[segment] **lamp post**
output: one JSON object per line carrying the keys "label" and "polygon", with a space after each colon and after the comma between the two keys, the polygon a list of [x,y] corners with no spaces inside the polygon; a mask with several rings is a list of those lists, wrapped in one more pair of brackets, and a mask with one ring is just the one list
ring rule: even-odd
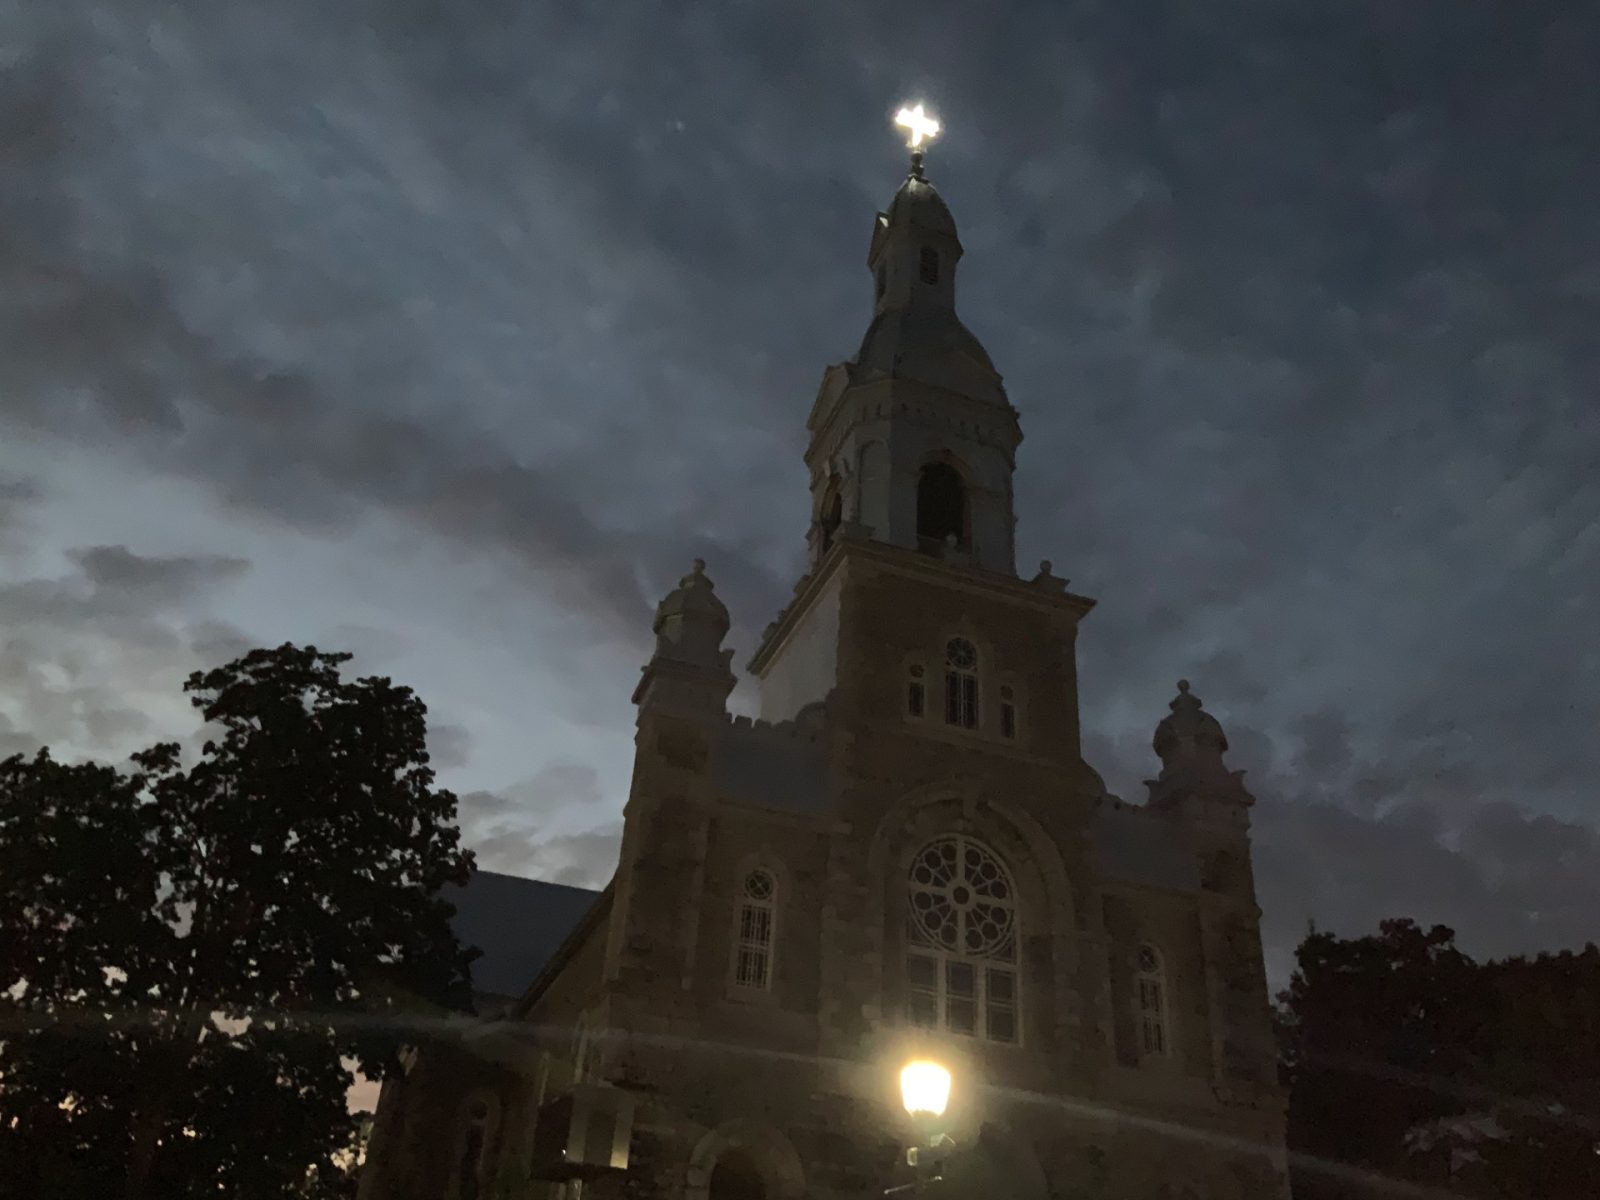
{"label": "lamp post", "polygon": [[914,1192],[927,1185],[941,1181],[943,1157],[956,1145],[949,1135],[935,1128],[935,1123],[943,1116],[949,1101],[952,1077],[948,1068],[930,1060],[920,1059],[907,1063],[900,1073],[901,1098],[905,1110],[919,1128],[918,1140],[906,1150],[905,1161],[916,1173],[916,1178],[910,1183],[885,1189],[884,1195],[888,1196]]}

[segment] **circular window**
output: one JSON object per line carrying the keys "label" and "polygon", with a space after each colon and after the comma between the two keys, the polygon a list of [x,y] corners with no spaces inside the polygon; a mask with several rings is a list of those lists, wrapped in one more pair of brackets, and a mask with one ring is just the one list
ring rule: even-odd
{"label": "circular window", "polygon": [[984,847],[960,834],[930,842],[914,857],[909,874],[908,930],[914,943],[951,953],[986,958],[1012,958],[1014,953],[1014,900],[1009,876],[998,859]]}
{"label": "circular window", "polygon": [[774,882],[772,876],[764,870],[759,869],[750,872],[747,876],[745,882],[745,893],[748,898],[755,900],[767,900],[772,896],[774,889]]}
{"label": "circular window", "polygon": [[1153,947],[1146,945],[1140,947],[1138,958],[1139,970],[1144,973],[1157,973],[1160,969],[1159,957]]}
{"label": "circular window", "polygon": [[971,642],[961,638],[950,639],[947,645],[947,661],[950,666],[962,670],[970,670],[976,667],[977,655],[976,649]]}

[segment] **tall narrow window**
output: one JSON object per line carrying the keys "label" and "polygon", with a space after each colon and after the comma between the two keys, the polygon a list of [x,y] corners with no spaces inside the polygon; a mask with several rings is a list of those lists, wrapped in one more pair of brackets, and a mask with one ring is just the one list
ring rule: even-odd
{"label": "tall narrow window", "polygon": [[907,690],[906,699],[908,716],[914,719],[923,718],[926,708],[925,668],[920,664],[912,664],[908,669]]}
{"label": "tall narrow window", "polygon": [[1000,698],[1000,723],[1002,737],[1012,741],[1017,735],[1017,709],[1014,689],[1009,685],[1002,685],[999,690]]}
{"label": "tall narrow window", "polygon": [[595,1020],[587,1013],[579,1018],[575,1033],[573,1059],[574,1081],[581,1083],[594,1081],[599,1077],[603,1034],[597,1029]]}
{"label": "tall narrow window", "polygon": [[750,871],[743,880],[739,909],[735,956],[734,983],[741,988],[764,990],[770,987],[772,968],[775,886],[774,877],[767,871],[759,868]]}
{"label": "tall narrow window", "polygon": [[914,857],[908,881],[906,988],[907,1016],[913,1024],[1006,1043],[1018,1041],[1017,936],[1013,888],[1008,874],[996,855],[965,835],[952,835],[929,844]]}
{"label": "tall narrow window", "polygon": [[1167,1016],[1167,989],[1163,964],[1159,951],[1153,946],[1147,944],[1140,947],[1138,953],[1137,993],[1139,1013],[1141,1050],[1146,1056],[1165,1056],[1169,1051],[1170,1043]]}
{"label": "tall narrow window", "polygon": [[884,266],[880,265],[875,274],[875,299],[881,300],[885,294],[886,288],[886,270]]}
{"label": "tall narrow window", "polygon": [[945,691],[945,722],[968,730],[978,727],[978,658],[976,649],[971,642],[961,637],[949,640],[946,649]]}
{"label": "tall narrow window", "polygon": [[921,246],[919,258],[919,270],[921,281],[927,285],[937,285],[939,278],[939,257],[937,251],[933,246]]}

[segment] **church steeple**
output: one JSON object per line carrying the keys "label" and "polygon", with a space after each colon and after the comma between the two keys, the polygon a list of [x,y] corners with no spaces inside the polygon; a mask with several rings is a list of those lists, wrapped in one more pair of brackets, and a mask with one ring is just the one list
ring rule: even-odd
{"label": "church steeple", "polygon": [[911,169],[885,212],[877,213],[867,257],[874,288],[873,315],[855,357],[827,371],[809,422],[813,509],[810,539],[812,566],[818,566],[840,534],[866,537],[994,572],[1014,575],[1014,520],[1011,485],[1015,449],[1022,436],[999,375],[983,346],[956,316],[955,285],[962,249],[953,215],[926,174],[921,139],[928,131],[920,108],[903,111],[901,123],[913,129]]}
{"label": "church steeple", "polygon": [[925,177],[923,152],[913,151],[910,171],[885,213],[878,214],[868,255],[868,266],[875,280],[874,317],[889,311],[927,310],[954,313],[954,276],[962,250],[953,216],[935,188]]}

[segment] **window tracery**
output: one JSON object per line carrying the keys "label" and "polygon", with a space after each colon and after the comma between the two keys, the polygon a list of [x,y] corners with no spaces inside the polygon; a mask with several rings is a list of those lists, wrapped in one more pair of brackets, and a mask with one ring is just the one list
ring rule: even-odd
{"label": "window tracery", "polygon": [[1160,953],[1152,944],[1142,944],[1138,952],[1136,987],[1139,1012],[1140,1044],[1143,1054],[1151,1056],[1164,1056],[1169,1053],[1170,1041],[1167,1016],[1167,985],[1163,961]]}
{"label": "window tracery", "polygon": [[962,833],[929,842],[912,860],[908,880],[906,984],[909,1016],[912,1023],[1000,1042],[1015,1042],[1018,1038],[1017,922],[1013,884],[1003,864],[990,850]]}
{"label": "window tracery", "polygon": [[777,888],[773,873],[763,868],[754,868],[746,873],[741,884],[735,947],[734,982],[738,987],[764,991],[770,987],[773,959],[774,910]]}
{"label": "window tracery", "polygon": [[945,720],[947,724],[967,729],[976,729],[978,725],[978,653],[973,643],[964,638],[949,639],[946,646],[945,691]]}

